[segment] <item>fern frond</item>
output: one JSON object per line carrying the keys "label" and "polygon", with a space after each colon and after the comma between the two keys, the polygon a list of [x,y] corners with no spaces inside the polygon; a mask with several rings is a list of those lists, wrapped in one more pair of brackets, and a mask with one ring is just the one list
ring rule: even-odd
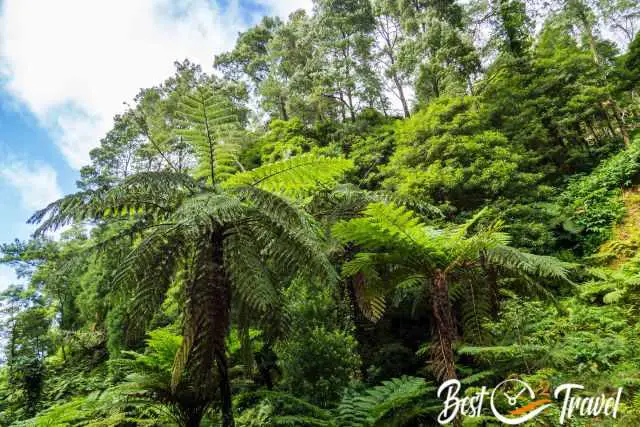
{"label": "fern frond", "polygon": [[[422,378],[410,377],[406,376],[385,381],[381,385],[368,389],[361,393],[346,395],[338,407],[336,420],[339,426],[356,427],[373,426],[384,420],[388,422],[394,420],[397,425],[403,425],[400,420],[406,422],[412,418],[406,415],[413,416],[421,411],[411,411],[417,407],[426,407],[431,402],[427,396],[436,390]],[[433,405],[436,401],[431,401]]]}
{"label": "fern frond", "polygon": [[188,228],[193,234],[193,239],[205,232],[213,232],[216,228],[227,226],[246,217],[247,209],[237,198],[225,194],[205,193],[204,194],[189,198],[182,204],[172,216],[173,221],[175,221],[176,226]]}
{"label": "fern frond", "polygon": [[380,248],[387,248],[399,252],[409,253],[422,252],[424,243],[427,249],[435,249],[429,241],[430,237],[435,237],[435,232],[424,226],[412,212],[392,204],[378,203],[369,204],[364,213],[364,217],[336,223],[332,228],[333,236],[343,243],[353,243],[366,250],[376,250]]}
{"label": "fern frond", "polygon": [[209,87],[201,86],[191,93],[185,95],[180,102],[179,113],[182,119],[181,128],[176,130],[177,134],[182,137],[192,146],[198,162],[195,172],[196,178],[205,178],[209,184],[217,184],[223,182],[239,168],[238,155],[243,137],[243,133],[235,110],[230,100],[221,95],[216,93]]}
{"label": "fern frond", "polygon": [[145,172],[133,175],[111,189],[99,192],[91,190],[80,192],[66,196],[52,203],[35,213],[29,218],[28,223],[40,225],[33,234],[40,235],[48,231],[54,231],[69,224],[85,221],[96,221],[109,218],[146,216],[156,220],[160,218],[165,218],[176,208],[184,197],[196,191],[196,183],[188,175],[169,171],[160,171],[156,172]]}
{"label": "fern frond", "polygon": [[380,320],[386,309],[386,302],[384,294],[380,292],[378,287],[372,286],[367,286],[365,274],[356,274],[351,282],[353,286],[356,301],[363,315],[369,320],[374,323]]}
{"label": "fern frond", "polygon": [[473,228],[489,211],[488,207],[484,207],[479,211],[471,218],[464,223],[459,226],[455,227],[453,234],[457,236],[460,239],[465,237],[471,228]]}
{"label": "fern frond", "polygon": [[253,237],[247,230],[237,229],[233,232],[228,234],[224,241],[224,249],[225,265],[227,269],[235,290],[238,295],[251,309],[258,310],[263,313],[279,303],[279,294],[271,278],[271,274],[266,267],[265,261],[255,249],[252,241]]}
{"label": "fern frond", "polygon": [[487,336],[484,326],[485,322],[490,319],[491,313],[491,303],[489,297],[489,292],[485,284],[482,282],[470,280],[461,287],[463,290],[463,297],[461,303],[461,310],[464,336],[466,342],[480,343],[484,342]]}
{"label": "fern frond", "polygon": [[253,242],[262,248],[262,256],[267,259],[274,273],[289,278],[295,272],[304,276],[327,283],[334,283],[337,279],[335,269],[327,257],[323,247],[325,243],[322,238],[307,228],[290,229],[273,217],[262,211],[256,211],[251,214],[254,220],[241,225],[248,228],[250,234],[253,238]]}
{"label": "fern frond", "polygon": [[279,224],[285,228],[295,230],[305,229],[310,231],[315,229],[319,236],[322,232],[319,224],[315,224],[311,216],[288,200],[278,195],[257,187],[249,186],[244,186],[234,189],[233,193],[243,202],[267,216],[275,223]]}
{"label": "fern frond", "polygon": [[294,198],[301,198],[309,196],[313,191],[319,188],[335,186],[340,178],[353,166],[352,161],[340,158],[319,157],[310,153],[277,162],[264,165],[250,171],[237,173],[224,182],[223,186],[228,189],[246,186],[254,186],[273,193],[285,195]]}
{"label": "fern frond", "polygon": [[514,345],[502,346],[465,346],[458,348],[457,352],[460,354],[475,357],[481,360],[489,362],[507,361],[512,360],[523,355],[530,357],[534,357],[542,355],[548,352],[549,348],[547,346],[527,344],[522,345],[512,344]]}
{"label": "fern frond", "polygon": [[523,252],[517,249],[508,246],[500,245],[487,250],[487,258],[489,262],[511,271],[523,273],[523,272],[536,277],[549,278],[563,281],[568,283],[573,284],[569,277],[569,273],[575,266],[575,264],[564,262],[552,257],[532,254]]}
{"label": "fern frond", "polygon": [[34,236],[41,236],[48,231],[55,231],[60,228],[74,222],[80,222],[89,219],[96,219],[101,217],[104,210],[102,205],[100,204],[97,191],[88,190],[65,196],[65,197],[51,203],[44,208],[34,213],[27,221],[30,224],[40,224],[34,233]]}

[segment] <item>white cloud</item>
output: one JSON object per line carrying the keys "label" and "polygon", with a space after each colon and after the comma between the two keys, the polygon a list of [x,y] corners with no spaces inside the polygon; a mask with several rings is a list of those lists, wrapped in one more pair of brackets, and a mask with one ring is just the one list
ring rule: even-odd
{"label": "white cloud", "polygon": [[57,174],[53,168],[48,165],[39,163],[30,165],[20,162],[0,164],[0,179],[6,180],[8,184],[16,189],[19,194],[22,207],[30,211],[32,211],[43,208],[49,203],[56,200],[62,196],[62,192],[58,185],[57,178]]}
{"label": "white cloud", "polygon": [[[52,133],[56,144],[71,166],[77,169],[89,161],[88,153],[99,141],[112,124],[112,117],[123,109],[123,102],[132,99],[141,88],[157,84],[173,73],[173,61],[188,58],[210,71],[214,55],[232,47],[238,32],[246,28],[246,18],[256,19],[251,10],[240,10],[238,0],[230,0],[223,9],[213,0],[61,0],[53,1],[31,0],[0,0],[0,79],[6,79],[5,89],[27,106]],[[300,7],[311,11],[312,0],[255,0],[274,14],[284,17]]]}
{"label": "white cloud", "polygon": [[231,47],[238,31],[245,27],[237,3],[233,1],[223,10],[207,0],[105,0],[101,1],[73,0],[44,1],[38,0],[5,0],[1,3],[0,30],[0,76],[6,80],[6,89],[35,113],[39,120],[53,132],[56,143],[72,167],[78,168],[87,163],[89,149],[96,146],[112,122],[112,116],[123,109],[123,102],[132,99],[140,88],[155,85],[173,73],[173,61],[188,58],[210,70],[214,54]]}

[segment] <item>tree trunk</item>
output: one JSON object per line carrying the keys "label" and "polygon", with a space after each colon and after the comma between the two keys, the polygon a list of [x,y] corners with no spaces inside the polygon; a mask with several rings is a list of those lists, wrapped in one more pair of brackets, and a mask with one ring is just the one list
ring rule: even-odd
{"label": "tree trunk", "polygon": [[340,106],[340,110],[342,121],[343,122],[347,121],[346,120],[346,114],[345,109],[346,101],[344,101],[344,97],[342,91],[340,91],[339,94],[339,99],[341,102]]}
{"label": "tree trunk", "polygon": [[279,105],[282,119],[286,121],[289,120],[285,102],[283,98],[281,97],[279,97]]}
{"label": "tree trunk", "polygon": [[585,122],[587,127],[590,131],[596,143],[599,144],[601,142],[597,134],[593,125],[592,120],[586,120]]}
{"label": "tree trunk", "polygon": [[434,275],[431,292],[432,306],[432,314],[434,321],[435,335],[432,350],[432,358],[435,369],[435,375],[440,380],[454,379],[457,378],[456,374],[453,350],[453,346],[456,336],[455,324],[453,320],[452,309],[449,298],[448,284],[444,272],[437,270]]}
{"label": "tree trunk", "polygon": [[367,334],[364,328],[364,324],[368,321],[361,312],[359,306],[355,288],[355,280],[362,280],[361,273],[358,275],[345,279],[345,284],[348,297],[352,320],[354,325],[354,334],[357,344],[357,350],[360,357],[360,373],[363,379],[367,379],[367,366],[371,361],[364,346],[368,347],[366,338]]}
{"label": "tree trunk", "polygon": [[404,116],[406,118],[410,117],[410,113],[407,102],[402,85],[398,78],[396,74],[394,73],[393,79],[394,83],[395,84],[398,91],[398,96],[401,102],[403,110]]}
{"label": "tree trunk", "polygon": [[[209,238],[202,241],[198,247],[191,276],[186,288],[187,297],[185,314],[183,346],[176,356],[174,376],[172,383],[174,389],[182,382],[186,381],[188,386],[194,390],[193,408],[189,412],[193,414],[189,422],[194,422],[198,408],[206,408],[212,401],[215,396],[215,381],[213,373],[214,362],[218,365],[220,392],[222,403],[223,427],[234,427],[231,399],[231,390],[225,353],[225,340],[230,320],[230,306],[231,294],[230,283],[224,267],[223,250],[224,230],[216,230]],[[183,371],[187,377],[182,379]]]}
{"label": "tree trunk", "polygon": [[202,411],[197,411],[195,412],[191,412],[186,415],[182,424],[185,427],[199,427],[204,414]]}
{"label": "tree trunk", "polygon": [[226,355],[224,349],[222,349],[216,352],[216,359],[220,380],[221,406],[223,422],[222,423],[223,427],[234,427],[235,425],[233,414],[232,401],[232,394],[229,376],[228,373],[228,365]]}
{"label": "tree trunk", "polygon": [[351,121],[355,123],[356,118],[355,109],[353,103],[353,97],[352,92],[350,88],[347,88],[347,94],[348,106],[350,114]]}
{"label": "tree trunk", "polygon": [[625,146],[629,146],[630,142],[630,138],[628,133],[621,113],[619,108],[617,104],[614,100],[610,98],[609,102],[612,106],[613,114],[622,135]]}
{"label": "tree trunk", "polygon": [[499,308],[498,293],[498,273],[494,267],[488,264],[486,258],[486,254],[483,252],[480,257],[480,263],[486,275],[488,288],[491,316],[495,321],[498,317]]}

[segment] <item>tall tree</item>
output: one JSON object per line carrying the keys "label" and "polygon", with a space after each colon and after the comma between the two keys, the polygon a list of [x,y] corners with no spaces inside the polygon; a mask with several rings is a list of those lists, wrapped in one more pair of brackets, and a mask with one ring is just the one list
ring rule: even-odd
{"label": "tall tree", "polygon": [[380,82],[372,68],[372,49],[374,42],[373,34],[375,23],[371,3],[367,0],[351,0],[347,1],[327,0],[317,0],[314,5],[319,53],[326,62],[319,85],[323,95],[338,101],[343,121],[348,116],[351,120],[355,120],[356,114],[363,107],[374,107],[383,103]]}
{"label": "tall tree", "polygon": [[407,88],[410,83],[410,75],[400,62],[401,48],[405,41],[406,36],[403,31],[401,24],[401,14],[398,3],[392,0],[379,0],[373,3],[376,26],[375,34],[378,51],[378,61],[384,66],[383,73],[384,77],[391,80],[392,84],[391,91],[399,100],[405,117],[409,117],[410,113],[408,96],[406,92]]}
{"label": "tall tree", "polygon": [[[279,307],[278,284],[273,278],[307,273],[328,280],[332,277],[332,267],[323,255],[321,243],[312,222],[289,198],[307,194],[319,185],[330,185],[351,166],[349,161],[337,159],[301,157],[243,172],[237,157],[242,132],[229,101],[205,86],[197,88],[186,96],[181,105],[182,125],[178,131],[189,143],[198,159],[192,177],[176,169],[134,174],[107,192],[84,191],[61,199],[35,214],[30,222],[41,222],[38,233],[86,218],[105,221],[123,214],[133,218],[132,228],[121,237],[137,230],[141,238],[122,268],[117,281],[132,288],[140,314],[154,313],[177,272],[185,269],[189,275],[185,287],[184,338],[174,363],[172,387],[192,389],[194,415],[185,424],[189,426],[199,425],[201,418],[213,400],[216,381],[220,392],[224,427],[234,426],[225,342],[230,322],[232,302],[251,309],[257,318],[272,319]],[[212,367],[215,360],[219,375],[214,375]]]}

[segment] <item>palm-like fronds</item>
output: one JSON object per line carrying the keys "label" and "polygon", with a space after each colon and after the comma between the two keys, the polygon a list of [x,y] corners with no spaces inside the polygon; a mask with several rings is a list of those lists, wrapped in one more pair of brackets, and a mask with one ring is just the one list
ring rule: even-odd
{"label": "palm-like fronds", "polygon": [[105,220],[122,217],[134,217],[147,216],[155,220],[164,217],[174,210],[188,194],[192,194],[197,190],[197,185],[193,179],[186,174],[168,171],[144,172],[129,177],[118,185],[105,191],[88,190],[69,195],[51,203],[46,207],[36,212],[29,218],[28,223],[40,225],[33,234],[40,235],[48,231],[54,231],[68,224],[89,221]]}
{"label": "palm-like fronds", "polygon": [[576,267],[576,264],[561,261],[554,257],[537,255],[524,252],[512,247],[504,245],[498,245],[487,250],[487,259],[491,263],[512,272],[520,274],[526,274],[537,277],[554,279],[571,283],[569,276],[570,271]]}
{"label": "palm-like fronds", "polygon": [[434,338],[433,365],[442,378],[455,375],[453,369],[452,342],[456,339],[455,324],[452,319],[451,299],[457,303],[457,307],[461,312],[466,335],[480,337],[482,333],[482,325],[489,316],[492,305],[487,296],[495,292],[483,269],[490,265],[500,269],[502,273],[528,280],[534,277],[570,282],[568,274],[573,265],[553,258],[528,254],[510,246],[510,236],[502,231],[500,222],[487,227],[477,227],[486,210],[481,211],[464,224],[440,230],[426,226],[417,215],[403,207],[394,204],[372,203],[363,212],[363,217],[338,222],[332,229],[334,236],[344,243],[354,245],[363,250],[343,265],[342,272],[344,276],[361,276],[373,292],[360,292],[361,296],[369,296],[369,304],[359,304],[371,316],[373,303],[380,310],[383,306],[380,301],[384,294],[379,292],[381,282],[386,282],[387,294],[402,285],[423,290],[432,300],[432,314],[436,331]]}
{"label": "palm-like fronds", "polygon": [[98,221],[108,225],[110,221],[126,219],[125,232],[112,235],[111,240],[134,235],[131,253],[121,262],[114,281],[128,293],[132,314],[140,326],[157,311],[176,276],[186,276],[185,287],[184,338],[173,363],[171,384],[173,392],[186,387],[191,390],[198,407],[205,407],[215,396],[213,362],[217,364],[225,427],[232,424],[231,400],[224,341],[230,323],[231,297],[244,309],[252,311],[252,318],[280,322],[286,317],[280,299],[281,284],[300,276],[308,276],[326,283],[336,279],[336,274],[324,251],[323,233],[320,227],[301,207],[314,190],[333,187],[353,164],[348,160],[307,155],[244,172],[236,159],[243,137],[233,106],[208,88],[201,87],[186,95],[180,106],[181,123],[175,132],[191,145],[199,163],[192,177],[186,174],[165,171],[133,175],[107,190],[81,192],[61,199],[35,214],[29,222],[41,224],[37,232],[41,233],[74,222],[87,220]]}
{"label": "palm-like fronds", "polygon": [[419,421],[425,421],[433,418],[441,408],[441,403],[431,397],[435,395],[435,387],[421,378],[405,376],[384,381],[381,384],[358,392],[350,391],[344,396],[338,407],[331,411],[318,407],[287,393],[272,391],[264,391],[244,393],[236,399],[237,406],[247,408],[247,414],[256,416],[255,407],[265,406],[269,408],[263,421],[268,425],[279,426],[371,427],[378,426],[406,426],[415,425]]}
{"label": "palm-like fronds", "polygon": [[227,98],[216,93],[210,87],[199,87],[191,93],[185,95],[181,101],[179,111],[182,118],[181,128],[176,130],[177,134],[181,136],[192,146],[198,161],[195,173],[196,178],[205,178],[210,185],[220,183],[239,169],[240,165],[237,157],[244,137],[235,108]]}
{"label": "palm-like fronds", "polygon": [[325,187],[331,188],[337,184],[337,180],[348,170],[354,166],[351,160],[337,158],[321,157],[311,154],[305,154],[270,164],[263,165],[253,170],[235,174],[224,182],[224,187],[230,189],[235,187],[254,186],[273,193],[285,195],[289,197],[298,198],[309,196],[313,190]]}
{"label": "palm-like fronds", "polygon": [[421,415],[436,413],[439,402],[429,400],[428,395],[436,393],[434,388],[422,378],[410,377],[402,377],[384,381],[381,385],[368,389],[361,393],[347,395],[342,401],[337,411],[338,415],[336,419],[338,425],[343,426],[364,427],[369,426],[388,425],[401,426],[417,420]]}

